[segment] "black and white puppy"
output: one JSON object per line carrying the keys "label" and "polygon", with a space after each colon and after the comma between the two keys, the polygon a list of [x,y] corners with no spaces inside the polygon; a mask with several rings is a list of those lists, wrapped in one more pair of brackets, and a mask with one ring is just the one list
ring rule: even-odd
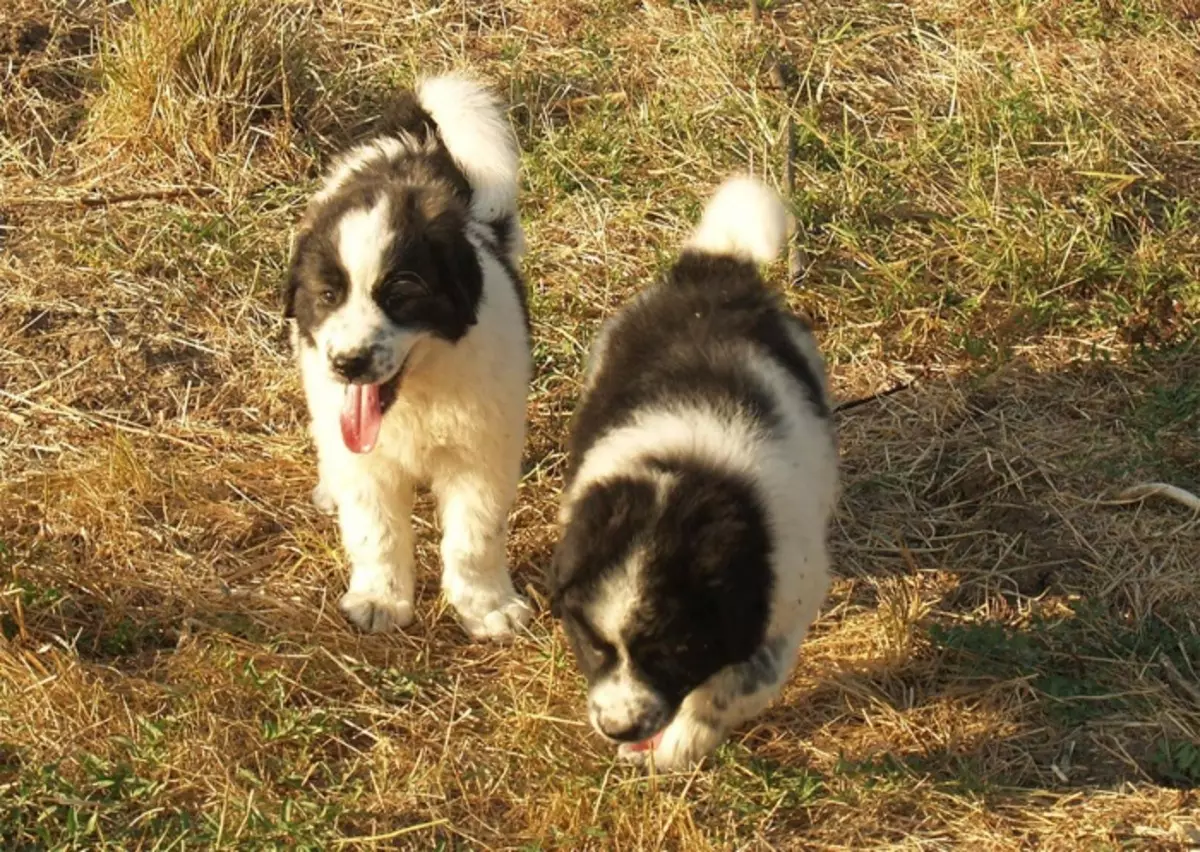
{"label": "black and white puppy", "polygon": [[735,726],[760,713],[779,692],[828,589],[827,529],[837,494],[837,453],[822,359],[810,331],[763,282],[756,266],[777,256],[786,234],[786,213],[777,195],[752,179],[735,176],[719,189],[665,280],[648,290],[606,323],[591,351],[584,396],[571,427],[569,467],[560,515],[561,533],[551,569],[551,599],[588,686],[589,721],[600,734],[621,744],[618,754],[642,762],[652,749],[657,768],[692,766],[714,751]]}
{"label": "black and white puppy", "polygon": [[295,242],[285,293],[285,315],[295,320],[294,335],[319,463],[319,482],[312,495],[319,508],[336,513],[352,573],[340,608],[358,627],[375,632],[409,625],[414,619],[413,488],[427,482],[436,496],[442,523],[442,590],[472,637],[504,638],[529,619],[529,606],[514,590],[505,562],[507,519],[518,484],[531,367],[524,285],[515,269],[524,245],[517,209],[518,152],[498,100],[482,85],[465,77],[449,75],[425,81],[413,92],[402,93],[382,133],[342,154],[309,204]]}

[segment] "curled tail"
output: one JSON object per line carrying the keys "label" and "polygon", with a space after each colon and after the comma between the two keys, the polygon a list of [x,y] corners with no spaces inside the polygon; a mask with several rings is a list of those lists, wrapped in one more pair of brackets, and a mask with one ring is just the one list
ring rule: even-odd
{"label": "curled tail", "polygon": [[708,202],[698,225],[684,247],[705,254],[730,256],[747,262],[766,263],[777,257],[783,247],[787,231],[787,212],[777,192],[754,178],[738,175],[725,180]]}
{"label": "curled tail", "polygon": [[417,88],[418,101],[437,124],[441,140],[472,186],[472,214],[486,223],[516,218],[519,168],[517,145],[499,99],[486,85],[460,74],[446,74],[421,81]]}

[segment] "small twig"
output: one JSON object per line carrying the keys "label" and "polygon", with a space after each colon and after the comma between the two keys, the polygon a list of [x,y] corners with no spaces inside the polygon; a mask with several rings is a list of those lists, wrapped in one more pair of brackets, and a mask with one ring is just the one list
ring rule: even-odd
{"label": "small twig", "polygon": [[28,197],[0,198],[0,207],[9,207],[42,204],[59,204],[76,205],[86,208],[95,208],[142,201],[164,201],[186,196],[201,197],[215,195],[220,191],[217,187],[207,186],[192,186],[167,189],[149,190],[113,195],[97,193],[71,197],[48,197],[42,196]]}
{"label": "small twig", "polygon": [[912,387],[916,384],[916,379],[904,383],[865,397],[844,402],[837,405],[833,408],[834,413],[841,413],[884,398],[908,389]]}
{"label": "small twig", "polygon": [[749,4],[753,23],[758,24],[761,19],[761,9],[758,0],[750,0]]}
{"label": "small twig", "polygon": [[1169,657],[1160,653],[1159,662],[1169,682],[1181,696],[1189,699],[1196,707],[1200,707],[1200,686],[1187,680],[1179,671]]}
{"label": "small twig", "polygon": [[1128,487],[1119,493],[1116,498],[1102,501],[1097,501],[1096,505],[1122,505],[1140,502],[1154,496],[1161,496],[1167,498],[1195,511],[1200,511],[1200,497],[1179,487],[1161,482],[1148,482]]}
{"label": "small twig", "polygon": [[450,821],[444,817],[426,822],[412,825],[389,832],[364,836],[355,836],[340,838],[333,841],[335,846],[366,843],[375,843],[381,841],[395,839],[408,834],[441,826],[447,825]]}
{"label": "small twig", "polygon": [[34,410],[56,415],[71,417],[94,426],[108,426],[123,432],[162,439],[174,444],[197,450],[211,449],[197,443],[127,421],[121,418],[101,412],[87,412],[61,404],[42,404],[16,394],[0,389],[0,396]]}

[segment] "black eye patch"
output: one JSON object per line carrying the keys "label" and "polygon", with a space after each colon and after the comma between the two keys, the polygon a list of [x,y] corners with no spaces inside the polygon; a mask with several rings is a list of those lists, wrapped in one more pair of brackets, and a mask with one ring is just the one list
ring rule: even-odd
{"label": "black eye patch", "polygon": [[599,636],[592,627],[589,621],[577,610],[571,610],[566,613],[565,623],[569,637],[572,641],[573,649],[586,670],[595,671],[608,667],[615,663],[618,655],[616,647]]}
{"label": "black eye patch", "polygon": [[299,238],[290,265],[285,291],[285,317],[296,318],[301,337],[311,342],[313,332],[325,317],[345,301],[349,290],[349,279],[338,258],[336,248],[321,234],[307,233]]}
{"label": "black eye patch", "polygon": [[318,274],[313,280],[310,288],[314,293],[317,305],[322,308],[333,308],[345,301],[349,288],[345,273],[337,263],[323,262],[320,266]]}
{"label": "black eye patch", "polygon": [[405,271],[392,273],[378,285],[375,291],[375,299],[386,307],[401,306],[406,302],[430,297],[432,293],[429,284],[416,273]]}
{"label": "black eye patch", "polygon": [[435,291],[429,278],[418,269],[404,269],[390,272],[373,290],[373,299],[394,322],[401,324],[411,323],[434,324],[446,310],[441,303],[445,301]]}

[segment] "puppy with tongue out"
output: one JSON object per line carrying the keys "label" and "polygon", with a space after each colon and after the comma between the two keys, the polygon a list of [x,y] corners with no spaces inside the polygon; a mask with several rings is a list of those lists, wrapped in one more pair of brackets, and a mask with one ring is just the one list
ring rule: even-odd
{"label": "puppy with tongue out", "polygon": [[414,621],[415,575],[412,515],[415,487],[428,486],[436,499],[441,525],[442,591],[472,638],[508,638],[528,621],[531,610],[514,588],[505,561],[507,520],[519,479],[530,365],[524,285],[516,273],[523,245],[517,210],[517,151],[502,109],[489,90],[471,79],[448,75],[423,82],[415,92],[399,92],[378,136],[342,154],[309,205],[295,241],[284,297],[286,317],[295,320],[293,333],[318,459],[319,481],[312,495],[319,508],[335,514],[350,567],[349,587],[339,604],[351,623],[369,632],[408,627]]}
{"label": "puppy with tongue out", "polygon": [[363,385],[353,384],[347,386],[341,416],[341,433],[347,448],[355,453],[368,453],[373,449],[378,438],[382,419],[380,384]]}

